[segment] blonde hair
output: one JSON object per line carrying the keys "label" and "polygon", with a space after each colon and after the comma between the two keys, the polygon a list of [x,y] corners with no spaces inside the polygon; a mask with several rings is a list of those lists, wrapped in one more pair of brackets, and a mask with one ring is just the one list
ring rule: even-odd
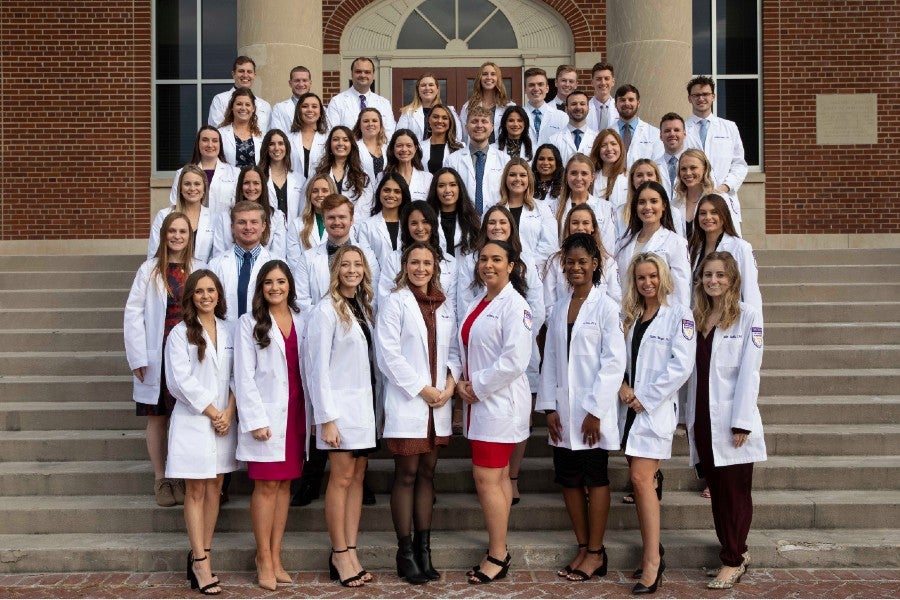
{"label": "blonde hair", "polygon": [[707,255],[700,263],[698,270],[701,276],[693,291],[694,317],[697,327],[704,327],[707,319],[713,310],[713,302],[710,296],[705,292],[702,282],[702,274],[706,265],[713,261],[720,261],[724,264],[726,276],[730,279],[730,284],[724,295],[722,316],[716,326],[726,330],[733,325],[740,316],[741,278],[737,263],[732,254],[726,251],[714,251]]}
{"label": "blonde hair", "polygon": [[189,218],[182,212],[174,211],[166,215],[160,227],[160,232],[159,236],[160,242],[154,257],[157,261],[150,273],[150,279],[157,278],[162,283],[167,295],[172,295],[173,291],[170,287],[165,274],[171,259],[166,241],[166,234],[168,229],[175,220],[183,219],[187,225],[188,230],[187,243],[177,264],[187,276],[191,273],[194,251],[194,239]]}
{"label": "blonde hair", "polygon": [[308,182],[306,186],[305,195],[306,200],[301,217],[302,221],[302,228],[300,232],[300,241],[305,249],[309,249],[313,246],[311,237],[313,229],[315,226],[315,209],[311,200],[313,183],[319,180],[327,181],[329,189],[329,195],[336,194],[337,190],[333,180],[327,175],[322,174],[320,175],[314,175]]}
{"label": "blonde hair", "polygon": [[513,166],[519,166],[525,169],[528,180],[528,186],[524,198],[524,204],[530,212],[535,209],[534,196],[535,183],[534,174],[531,169],[530,164],[524,159],[520,157],[512,157],[507,163],[502,173],[500,192],[501,197],[497,205],[506,206],[509,204],[509,194],[507,186],[507,179],[509,172]]}
{"label": "blonde hair", "polygon": [[506,106],[509,100],[503,81],[501,69],[496,63],[489,61],[484,63],[479,67],[477,75],[474,82],[472,95],[468,101],[469,107],[482,104],[484,92],[481,82],[481,76],[482,72],[486,66],[492,66],[496,71],[497,83],[495,89],[495,99],[494,106]]}
{"label": "blonde hair", "polygon": [[413,113],[419,108],[423,106],[419,94],[418,87],[424,78],[430,78],[434,80],[437,90],[436,98],[432,106],[442,103],[440,92],[440,88],[437,77],[432,72],[427,72],[422,74],[416,79],[414,87],[415,88],[413,100],[407,105],[400,109],[401,114],[408,112]]}
{"label": "blonde hair", "polygon": [[682,183],[680,175],[680,168],[682,160],[686,157],[694,158],[698,160],[703,164],[704,172],[701,182],[701,197],[714,192],[714,185],[711,178],[712,167],[708,158],[702,150],[691,148],[683,152],[678,162],[678,172],[674,189],[672,204],[679,207],[685,206],[687,187]]}
{"label": "blonde hair", "polygon": [[674,282],[667,264],[659,255],[647,252],[634,255],[627,268],[626,287],[622,302],[624,318],[623,322],[624,330],[626,334],[637,319],[641,317],[645,308],[643,296],[638,292],[635,280],[635,272],[638,265],[645,263],[651,263],[657,268],[659,280],[657,288],[657,295],[660,305],[668,305],[667,297],[674,291]]}
{"label": "blonde hair", "polygon": [[401,256],[399,272],[395,278],[395,286],[391,291],[396,291],[408,286],[408,280],[407,263],[412,251],[420,249],[428,250],[432,254],[434,270],[430,281],[429,286],[436,290],[443,291],[440,281],[440,263],[441,259],[436,248],[429,243],[416,241],[406,247],[403,251]]}
{"label": "blonde hair", "polygon": [[374,311],[372,307],[374,296],[372,285],[371,271],[365,255],[359,247],[352,245],[346,245],[339,248],[333,257],[330,269],[330,278],[329,293],[334,307],[346,331],[351,327],[354,316],[345,297],[340,293],[340,276],[339,276],[341,261],[344,255],[351,252],[356,252],[361,258],[364,268],[363,279],[356,291],[356,297],[360,303],[364,313],[370,321],[374,321]]}
{"label": "blonde hair", "polygon": [[575,163],[579,163],[587,165],[591,173],[595,173],[595,166],[593,160],[588,156],[577,151],[567,162],[564,169],[563,178],[555,216],[558,224],[559,233],[562,234],[562,224],[565,213],[565,209],[569,200],[570,192],[567,180],[567,174],[570,166]]}

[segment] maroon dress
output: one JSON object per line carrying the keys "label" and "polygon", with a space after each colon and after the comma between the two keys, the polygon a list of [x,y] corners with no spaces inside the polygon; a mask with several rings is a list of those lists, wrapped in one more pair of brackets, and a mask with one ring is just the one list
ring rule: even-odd
{"label": "maroon dress", "polygon": [[277,330],[284,340],[288,374],[289,392],[285,447],[285,460],[277,462],[262,462],[248,461],[248,477],[254,480],[290,480],[301,477],[304,458],[306,429],[305,401],[303,396],[299,360],[299,355],[296,329],[292,323],[290,335],[285,337],[279,328],[273,322],[273,329]]}

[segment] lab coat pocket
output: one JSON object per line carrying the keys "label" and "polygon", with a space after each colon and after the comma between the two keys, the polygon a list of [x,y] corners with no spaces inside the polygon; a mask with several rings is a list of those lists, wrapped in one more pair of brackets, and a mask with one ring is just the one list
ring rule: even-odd
{"label": "lab coat pocket", "polygon": [[740,366],[742,338],[723,338],[717,351],[716,364],[721,367],[728,369],[733,369]]}
{"label": "lab coat pocket", "polygon": [[207,457],[212,455],[215,451],[215,441],[214,436],[210,435],[212,427],[211,421],[204,415],[194,415],[180,414],[170,420],[169,433],[168,454],[170,462],[177,462],[179,470],[188,471],[191,464],[197,464],[196,471],[204,470]]}
{"label": "lab coat pocket", "polygon": [[336,389],[333,394],[336,407],[339,413],[337,424],[339,430],[352,429],[374,428],[375,420],[374,409],[371,398],[364,390],[350,389]]}
{"label": "lab coat pocket", "polygon": [[677,424],[677,403],[674,402],[664,401],[651,413],[647,413],[649,420],[649,426],[653,433],[659,438],[672,440]]}

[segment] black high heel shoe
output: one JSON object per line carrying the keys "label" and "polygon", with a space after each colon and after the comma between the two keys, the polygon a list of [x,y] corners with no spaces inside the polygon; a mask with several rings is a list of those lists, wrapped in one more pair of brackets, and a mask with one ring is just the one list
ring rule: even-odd
{"label": "black high heel shoe", "polygon": [[468,583],[474,585],[486,584],[497,580],[504,579],[508,573],[511,561],[511,555],[508,553],[505,560],[501,561],[488,554],[485,560],[502,568],[493,578],[482,572],[479,565],[473,570],[469,576]]}
{"label": "black high heel shoe", "polygon": [[656,475],[655,473],[654,478],[657,484],[656,489],[656,493],[658,500],[661,500],[663,495],[663,488],[664,476],[661,470],[657,470]]}
{"label": "black high heel shoe", "polygon": [[[518,497],[513,497],[511,500],[511,506],[515,506],[516,505],[520,502],[521,498],[520,496],[516,496]],[[518,481],[519,477],[510,477],[511,482],[512,481]]]}
{"label": "black high heel shoe", "polygon": [[187,578],[190,581],[191,589],[197,589],[202,595],[217,595],[222,593],[221,588],[215,591],[209,591],[219,586],[219,581],[213,581],[207,585],[200,587],[199,581],[196,574],[193,569],[193,563],[205,561],[209,558],[205,556],[202,558],[193,558],[192,550],[188,555],[187,574],[186,572]]}
{"label": "black high heel shoe", "polygon": [[[337,580],[344,587],[356,588],[357,587],[361,587],[366,584],[362,579],[362,575],[358,574],[341,580],[339,572],[333,561],[333,555],[348,552],[350,548],[346,548],[342,550],[332,550],[329,556],[329,574],[332,581]],[[361,582],[357,585],[351,585],[358,581]]]}
{"label": "black high heel shoe", "polygon": [[665,561],[661,558],[656,578],[653,584],[649,587],[639,582],[635,584],[632,590],[632,595],[642,595],[655,593],[660,585],[665,568]]}
{"label": "black high heel shoe", "polygon": [[587,554],[594,554],[602,556],[603,560],[602,564],[589,574],[579,569],[573,569],[571,573],[567,578],[571,581],[587,581],[596,576],[598,577],[602,577],[606,575],[608,570],[608,559],[605,547],[603,545],[600,549],[596,550],[587,549]]}
{"label": "black high heel shoe", "polygon": [[[563,567],[563,568],[559,569],[556,573],[558,577],[566,578],[571,572],[572,574],[573,568],[568,564]],[[579,551],[583,548],[587,548],[587,544],[583,544],[579,543],[577,546]]]}
{"label": "black high heel shoe", "polygon": [[[640,579],[643,573],[643,569],[638,567],[632,574],[632,579]],[[665,551],[663,546],[661,543],[659,546],[659,554],[661,559],[665,555]]]}

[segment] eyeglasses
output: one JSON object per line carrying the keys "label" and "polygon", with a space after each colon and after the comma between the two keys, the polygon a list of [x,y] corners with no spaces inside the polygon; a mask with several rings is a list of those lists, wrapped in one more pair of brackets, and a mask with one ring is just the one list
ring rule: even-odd
{"label": "eyeglasses", "polygon": [[708,93],[702,93],[690,94],[690,98],[693,99],[706,99],[711,98],[714,94],[710,92],[706,92]]}

